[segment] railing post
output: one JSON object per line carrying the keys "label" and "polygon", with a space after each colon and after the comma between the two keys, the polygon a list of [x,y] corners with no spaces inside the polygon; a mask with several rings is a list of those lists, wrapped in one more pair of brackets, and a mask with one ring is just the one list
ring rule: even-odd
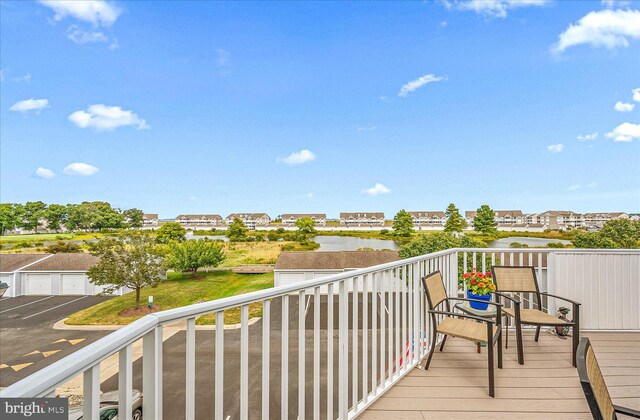
{"label": "railing post", "polygon": [[119,416],[123,420],[131,420],[132,416],[132,345],[130,344],[119,351],[118,380],[119,392],[118,413],[123,413]]}
{"label": "railing post", "polygon": [[153,330],[144,335],[143,340],[143,410],[144,414],[147,418],[158,419],[162,419],[162,326],[156,326]]}
{"label": "railing post", "polygon": [[266,299],[263,303],[262,332],[262,416],[263,420],[269,420],[269,409],[270,405],[269,396],[270,368],[269,370],[270,356],[270,307],[271,301]]}
{"label": "railing post", "polygon": [[186,364],[185,383],[185,417],[187,420],[191,420],[195,418],[195,318],[188,318],[186,324],[186,341],[185,360]]}
{"label": "railing post", "polygon": [[249,371],[249,343],[248,334],[249,304],[240,307],[241,313],[241,324],[240,359],[240,420],[248,420],[249,416],[249,387],[248,383]]}
{"label": "railing post", "polygon": [[214,418],[217,420],[223,420],[224,398],[224,311],[216,311],[215,334],[215,364],[214,368],[215,373],[214,388]]}
{"label": "railing post", "polygon": [[100,417],[100,363],[86,370],[83,374],[83,418],[89,420],[98,420]]}
{"label": "railing post", "polygon": [[347,420],[348,416],[348,377],[347,373],[348,353],[348,297],[346,289],[346,279],[339,283],[339,359],[339,371],[338,375],[339,393],[338,407],[339,413],[339,418],[343,420]]}

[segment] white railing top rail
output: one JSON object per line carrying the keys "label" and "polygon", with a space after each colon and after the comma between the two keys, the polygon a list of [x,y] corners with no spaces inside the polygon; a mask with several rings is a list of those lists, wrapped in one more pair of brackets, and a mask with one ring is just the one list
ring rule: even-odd
{"label": "white railing top rail", "polygon": [[0,397],[33,397],[46,395],[61,384],[99,363],[130,343],[134,342],[159,325],[178,321],[270,299],[347,279],[400,267],[410,264],[455,253],[457,249],[450,249],[374,266],[321,277],[317,279],[272,288],[188,306],[152,313],[94,342],[66,357],[38,371],[26,378],[0,391]]}

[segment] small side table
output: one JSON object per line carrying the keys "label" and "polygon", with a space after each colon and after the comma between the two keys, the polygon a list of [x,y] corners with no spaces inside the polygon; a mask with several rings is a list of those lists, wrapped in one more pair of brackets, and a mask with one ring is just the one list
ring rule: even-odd
{"label": "small side table", "polygon": [[[486,310],[481,310],[470,307],[470,302],[464,301],[454,305],[454,309],[457,309],[464,313],[475,316],[492,319],[497,316],[497,311],[495,305],[489,305]],[[478,341],[477,346],[477,352],[480,353],[481,351],[481,345]]]}

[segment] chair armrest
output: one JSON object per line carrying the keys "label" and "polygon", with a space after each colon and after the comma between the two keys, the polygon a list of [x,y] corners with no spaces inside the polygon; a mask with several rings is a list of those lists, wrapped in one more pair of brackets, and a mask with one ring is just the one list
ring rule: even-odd
{"label": "chair armrest", "polygon": [[546,296],[554,298],[565,301],[574,305],[581,305],[581,303],[577,302],[567,298],[562,297],[555,295],[550,294],[545,292],[540,292],[540,295]]}
{"label": "chair armrest", "polygon": [[493,293],[498,296],[504,297],[505,298],[511,301],[518,306],[521,304],[521,301],[514,298],[505,294],[499,292],[495,292],[495,290]]}
{"label": "chair armrest", "polygon": [[428,310],[429,313],[434,314],[438,314],[455,317],[461,317],[475,320],[481,322],[493,324],[495,323],[493,320],[486,318],[471,315],[451,312],[442,311]]}
{"label": "chair armrest", "polygon": [[474,299],[460,298],[448,298],[446,299],[453,300],[475,302],[485,303],[496,306],[496,307],[500,307],[504,306],[503,304],[495,302],[490,301],[486,301]]}
{"label": "chair armrest", "polygon": [[623,407],[616,405],[614,405],[614,411],[617,413],[624,414],[624,415],[636,418],[640,418],[640,411],[629,408]]}

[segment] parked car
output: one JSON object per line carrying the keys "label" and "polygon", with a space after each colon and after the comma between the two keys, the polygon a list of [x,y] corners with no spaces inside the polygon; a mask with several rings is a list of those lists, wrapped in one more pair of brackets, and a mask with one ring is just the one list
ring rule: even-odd
{"label": "parked car", "polygon": [[[104,392],[100,397],[100,420],[117,420],[118,416],[118,395],[119,391]],[[132,389],[132,401],[133,403],[132,420],[142,420],[142,392],[136,389]],[[69,410],[69,420],[81,420],[83,417],[83,407],[81,406]]]}

